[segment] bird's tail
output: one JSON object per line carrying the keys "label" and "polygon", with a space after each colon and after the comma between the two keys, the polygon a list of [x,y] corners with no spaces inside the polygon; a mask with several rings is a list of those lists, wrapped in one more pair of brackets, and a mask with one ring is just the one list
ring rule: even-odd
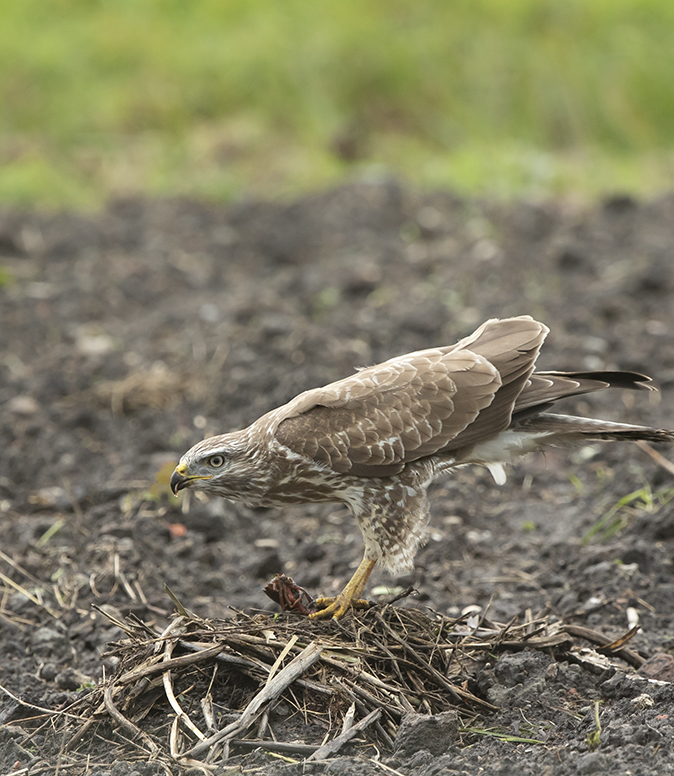
{"label": "bird's tail", "polygon": [[543,413],[524,419],[517,425],[519,430],[549,435],[548,442],[552,444],[571,444],[578,442],[596,440],[640,440],[657,443],[674,443],[674,431],[629,424],[549,413]]}

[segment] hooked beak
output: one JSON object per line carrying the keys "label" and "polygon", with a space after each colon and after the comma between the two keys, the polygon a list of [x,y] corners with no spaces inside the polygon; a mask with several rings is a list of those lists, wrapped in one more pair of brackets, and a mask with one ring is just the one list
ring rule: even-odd
{"label": "hooked beak", "polygon": [[188,487],[194,480],[211,479],[211,475],[187,475],[187,465],[184,463],[180,463],[175,469],[170,478],[170,487],[173,494],[177,496],[179,491]]}

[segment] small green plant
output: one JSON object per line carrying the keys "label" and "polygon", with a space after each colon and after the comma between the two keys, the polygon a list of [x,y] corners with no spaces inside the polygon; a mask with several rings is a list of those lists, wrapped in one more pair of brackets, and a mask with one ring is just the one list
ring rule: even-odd
{"label": "small green plant", "polygon": [[584,487],[582,482],[577,475],[572,474],[569,475],[569,479],[576,491],[579,496],[582,496],[584,491]]}
{"label": "small green plant", "polygon": [[598,536],[601,541],[606,541],[617,534],[637,515],[641,513],[654,514],[674,498],[674,488],[670,487],[663,488],[653,492],[649,484],[645,483],[642,488],[624,496],[611,506],[593,525],[583,538],[582,543],[587,544],[593,537]]}
{"label": "small green plant", "polygon": [[65,520],[63,518],[59,518],[36,540],[36,547],[41,549],[49,542],[51,538],[61,530],[65,524]]}
{"label": "small green plant", "polygon": [[167,462],[161,466],[156,475],[153,483],[148,490],[143,493],[143,499],[157,502],[161,501],[162,496],[173,496],[170,486],[170,478],[173,471],[178,462],[178,460]]}
{"label": "small green plant", "polygon": [[546,742],[539,739],[523,737],[506,733],[493,729],[485,729],[473,727],[461,728],[461,733],[469,733],[477,735],[494,737],[505,742],[514,743],[543,744]]}
{"label": "small green plant", "polygon": [[313,303],[313,312],[315,318],[319,318],[326,313],[339,304],[341,295],[340,290],[332,285],[324,288],[316,294]]}
{"label": "small green plant", "polygon": [[586,735],[586,741],[591,752],[594,751],[599,747],[602,729],[599,716],[599,709],[600,701],[595,701],[594,711],[595,719],[595,729]]}

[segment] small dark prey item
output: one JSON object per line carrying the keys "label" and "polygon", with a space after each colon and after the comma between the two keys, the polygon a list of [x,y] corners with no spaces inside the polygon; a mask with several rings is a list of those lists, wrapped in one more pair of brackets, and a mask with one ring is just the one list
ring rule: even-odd
{"label": "small dark prey item", "polygon": [[246,429],[204,439],[184,454],[169,480],[174,494],[189,487],[256,507],[275,507],[291,504],[342,502],[354,513],[364,540],[364,556],[353,576],[336,598],[316,600],[315,618],[342,617],[360,598],[376,563],[395,574],[411,570],[417,549],[424,540],[429,514],[427,487],[436,478],[466,464],[485,465],[499,485],[507,480],[504,465],[514,463],[523,455],[553,446],[561,447],[601,440],[674,442],[673,431],[549,412],[557,400],[608,388],[652,390],[649,376],[627,371],[535,371],[535,363],[549,328],[528,316],[488,320],[471,335],[453,345],[427,349],[396,357],[323,387],[303,392],[286,404],[261,417]]}
{"label": "small dark prey item", "polygon": [[306,616],[316,611],[316,605],[313,598],[305,589],[298,585],[288,576],[281,574],[277,574],[264,588],[264,592],[267,596],[281,607],[282,611],[295,611]]}

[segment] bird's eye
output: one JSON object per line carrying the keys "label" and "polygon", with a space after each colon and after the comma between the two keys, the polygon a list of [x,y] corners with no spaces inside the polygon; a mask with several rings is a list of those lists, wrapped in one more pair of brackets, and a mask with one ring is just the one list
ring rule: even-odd
{"label": "bird's eye", "polygon": [[225,457],[219,454],[217,454],[210,457],[207,461],[208,465],[215,468],[219,468],[223,466],[225,462]]}

